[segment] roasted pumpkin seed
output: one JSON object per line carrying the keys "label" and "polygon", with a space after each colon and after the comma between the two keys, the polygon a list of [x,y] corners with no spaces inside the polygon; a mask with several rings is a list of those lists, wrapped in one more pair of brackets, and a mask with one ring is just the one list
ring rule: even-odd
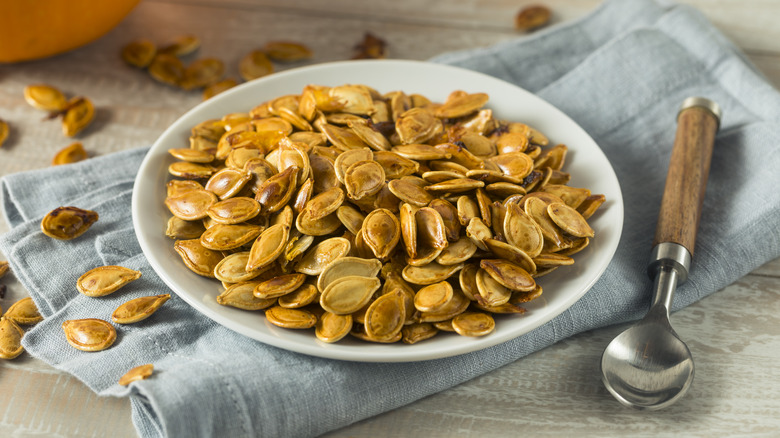
{"label": "roasted pumpkin seed", "polygon": [[24,97],[28,104],[39,110],[54,112],[63,110],[67,107],[68,102],[64,94],[58,89],[52,86],[44,84],[27,85],[24,89]]}
{"label": "roasted pumpkin seed", "polygon": [[26,297],[14,303],[8,308],[3,316],[4,317],[13,321],[20,325],[26,325],[35,324],[43,320],[43,318],[40,314],[37,307],[31,297]]}
{"label": "roasted pumpkin seed", "polygon": [[248,281],[231,285],[216,298],[217,303],[223,305],[251,311],[265,309],[277,303],[277,298],[256,298],[253,292],[256,286],[262,282],[257,281]]}
{"label": "roasted pumpkin seed", "polygon": [[265,310],[266,319],[271,323],[280,327],[292,329],[306,329],[316,326],[317,318],[314,314],[306,310],[286,308],[279,306],[273,306]]}
{"label": "roasted pumpkin seed", "polygon": [[101,319],[87,318],[89,319],[67,320],[63,322],[62,327],[68,343],[79,350],[91,352],[104,350],[110,347],[116,339],[117,334],[115,328],[109,323]]}
{"label": "roasted pumpkin seed", "polygon": [[129,43],[122,48],[121,55],[123,60],[130,65],[139,68],[146,68],[151,63],[157,52],[156,46],[152,41],[145,39],[138,39]]}
{"label": "roasted pumpkin seed", "polygon": [[171,296],[170,294],[161,294],[161,295],[141,297],[128,301],[116,308],[112,315],[112,319],[115,323],[122,324],[129,324],[141,321],[149,317],[159,309]]}
{"label": "roasted pumpkin seed", "polygon": [[253,50],[242,58],[239,64],[239,72],[241,77],[246,81],[250,81],[257,78],[268,75],[274,72],[274,67],[270,60],[262,50]]}
{"label": "roasted pumpkin seed", "polygon": [[0,359],[13,359],[19,356],[24,350],[21,344],[21,341],[24,335],[24,332],[18,324],[11,319],[4,316],[0,318]]}
{"label": "roasted pumpkin seed", "polygon": [[83,274],[77,281],[77,288],[82,294],[92,297],[98,297],[108,295],[129,283],[136,280],[141,277],[141,272],[121,266],[111,265],[97,267],[90,270]]}
{"label": "roasted pumpkin seed", "polygon": [[119,384],[123,386],[127,386],[134,381],[143,380],[149,377],[153,374],[154,370],[153,364],[143,364],[135,367],[131,369],[117,380]]}
{"label": "roasted pumpkin seed", "polygon": [[479,336],[484,336],[494,331],[495,329],[495,321],[493,317],[486,313],[478,312],[467,312],[456,316],[452,320],[452,327],[459,335],[472,337]]}
{"label": "roasted pumpkin seed", "polygon": [[315,326],[315,334],[318,339],[324,342],[331,343],[339,341],[351,331],[353,322],[351,315],[340,315],[329,312],[325,312],[319,319]]}
{"label": "roasted pumpkin seed", "polygon": [[194,272],[199,275],[207,277],[214,278],[214,270],[217,265],[224,257],[221,252],[216,251],[206,248],[200,243],[200,239],[190,239],[186,240],[177,240],[174,245],[174,249],[180,256],[187,267]]}
{"label": "roasted pumpkin seed", "polygon": [[85,210],[77,207],[68,206],[66,207],[58,207],[47,214],[42,220],[41,225],[41,229],[44,234],[50,237],[61,240],[70,240],[80,236],[84,233],[98,220],[99,216],[97,212],[89,210]]}

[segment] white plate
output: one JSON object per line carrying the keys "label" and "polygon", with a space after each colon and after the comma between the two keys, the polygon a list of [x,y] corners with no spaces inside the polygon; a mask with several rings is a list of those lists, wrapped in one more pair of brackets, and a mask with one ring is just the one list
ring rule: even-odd
{"label": "white plate", "polygon": [[[282,72],[235,87],[193,108],[168,128],[154,144],[142,163],[135,183],[132,201],[132,214],[137,238],[152,267],[171,289],[205,316],[240,334],[277,347],[314,356],[355,361],[384,362],[418,361],[452,356],[487,348],[522,335],[544,324],[567,309],[588,291],[605,270],[617,247],[623,223],[623,203],[618,181],[607,158],[587,133],[558,109],[530,93],[509,83],[476,72],[444,65],[413,61],[383,60],[379,61],[348,61],[316,65]],[[566,144],[569,148],[565,170],[573,175],[569,185],[589,188],[594,193],[605,194],[607,201],[589,221],[597,234],[587,248],[575,256],[576,263],[539,279],[544,291],[543,296],[527,305],[528,312],[521,316],[498,316],[494,333],[484,337],[468,338],[446,333],[416,344],[374,344],[347,338],[333,345],[318,341],[311,330],[291,330],[279,328],[268,323],[260,312],[250,312],[219,305],[215,299],[221,288],[219,282],[196,275],[186,268],[173,248],[173,241],[163,234],[170,213],[164,205],[166,182],[170,179],[166,169],[173,159],[167,152],[168,148],[187,147],[191,127],[201,121],[234,112],[247,111],[263,101],[286,94],[299,94],[306,84],[339,85],[348,83],[366,84],[383,93],[395,90],[421,94],[440,103],[454,90],[489,93],[488,105],[498,118],[526,123],[539,129],[553,142]]]}

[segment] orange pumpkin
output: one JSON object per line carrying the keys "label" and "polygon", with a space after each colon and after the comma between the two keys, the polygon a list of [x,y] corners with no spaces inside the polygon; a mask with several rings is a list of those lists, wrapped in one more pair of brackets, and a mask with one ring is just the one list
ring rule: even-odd
{"label": "orange pumpkin", "polygon": [[141,0],[0,0],[0,62],[14,62],[37,59],[57,54],[82,46],[95,40],[114,28],[136,5]]}

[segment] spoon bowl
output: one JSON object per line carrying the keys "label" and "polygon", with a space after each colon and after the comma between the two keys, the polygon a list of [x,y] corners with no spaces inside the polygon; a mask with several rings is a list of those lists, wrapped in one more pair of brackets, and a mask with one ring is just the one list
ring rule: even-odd
{"label": "spoon bowl", "polygon": [[688,347],[676,334],[669,323],[665,309],[661,306],[655,306],[645,318],[616,337],[605,349],[601,362],[602,379],[606,387],[619,402],[627,406],[651,410],[663,408],[673,403],[685,394],[691,385],[694,375],[694,366],[692,356]]}

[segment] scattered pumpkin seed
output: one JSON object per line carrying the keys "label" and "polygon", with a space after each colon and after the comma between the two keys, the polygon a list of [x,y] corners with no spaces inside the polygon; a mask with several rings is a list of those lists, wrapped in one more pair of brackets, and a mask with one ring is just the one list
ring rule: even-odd
{"label": "scattered pumpkin seed", "polygon": [[171,297],[170,294],[161,294],[161,295],[141,297],[126,302],[119,306],[112,314],[112,319],[115,323],[122,324],[129,324],[141,321],[149,317],[155,312]]}
{"label": "scattered pumpkin seed", "polygon": [[154,370],[153,364],[143,364],[135,367],[131,369],[117,380],[119,384],[123,386],[127,386],[134,381],[143,380],[149,377],[153,374]]}
{"label": "scattered pumpkin seed", "polygon": [[109,323],[101,319],[87,318],[88,319],[68,320],[64,321],[62,325],[68,343],[79,350],[90,352],[105,350],[111,346],[116,339],[117,334],[115,328]]}
{"label": "scattered pumpkin seed", "polygon": [[130,269],[125,267],[113,265],[96,267],[83,274],[77,281],[77,288],[82,294],[92,297],[98,297],[108,295],[129,283],[136,280],[141,277],[141,272]]}
{"label": "scattered pumpkin seed", "polygon": [[70,240],[80,236],[85,232],[98,220],[99,216],[97,212],[76,207],[70,206],[56,208],[42,218],[41,229],[44,234],[50,237],[60,240]]}

